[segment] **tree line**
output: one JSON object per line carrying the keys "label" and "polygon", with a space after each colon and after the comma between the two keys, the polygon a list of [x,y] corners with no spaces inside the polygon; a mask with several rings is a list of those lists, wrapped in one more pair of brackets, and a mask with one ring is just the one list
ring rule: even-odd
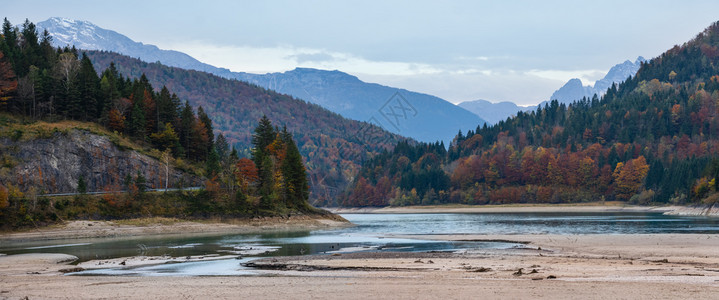
{"label": "tree line", "polygon": [[[529,112],[519,112],[515,116],[491,126],[485,125],[465,133],[459,132],[445,154],[434,149],[431,144],[421,144],[410,150],[400,144],[392,151],[379,156],[367,163],[349,191],[345,194],[344,203],[351,206],[453,203],[513,203],[542,202],[555,203],[610,200],[629,201],[635,203],[697,203],[712,195],[719,187],[719,178],[715,180],[719,141],[719,23],[715,23],[692,40],[680,46],[676,46],[660,56],[642,65],[638,73],[621,84],[610,87],[602,97],[583,98],[569,105],[552,101]],[[442,185],[431,184],[426,180],[415,181],[419,174],[432,172]]]}

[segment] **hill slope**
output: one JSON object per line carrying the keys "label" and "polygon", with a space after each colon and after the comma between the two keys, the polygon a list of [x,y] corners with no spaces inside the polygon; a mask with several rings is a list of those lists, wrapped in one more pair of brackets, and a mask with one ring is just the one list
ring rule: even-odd
{"label": "hill slope", "polygon": [[215,129],[221,132],[239,149],[248,154],[253,130],[259,120],[264,114],[280,126],[286,126],[297,141],[300,152],[306,159],[311,182],[313,204],[325,204],[333,199],[357,173],[361,162],[382,149],[389,148],[401,138],[370,124],[349,120],[316,105],[239,81],[222,78],[203,72],[170,67],[157,63],[148,63],[115,53],[100,51],[88,51],[88,55],[97,69],[102,70],[114,62],[119,72],[125,76],[138,77],[145,74],[149,82],[156,87],[166,86],[184,100],[188,100],[193,107],[202,106],[212,120]]}
{"label": "hill slope", "polygon": [[[187,69],[207,72],[226,78],[242,80],[319,105],[350,119],[369,122],[379,126],[388,131],[419,140],[429,142],[441,140],[447,144],[458,130],[467,131],[485,123],[483,119],[438,97],[360,81],[355,77],[342,72],[311,69],[297,69],[283,73],[261,74],[238,73],[203,63],[182,52],[160,49],[155,46],[136,42],[117,32],[101,28],[89,22],[72,20],[64,18],[51,18],[37,24],[39,30],[47,29],[53,38],[53,44],[57,46],[75,45],[79,49],[112,51],[148,62],[160,62],[165,65]],[[403,98],[392,98],[399,92]]]}
{"label": "hill slope", "polygon": [[[426,142],[443,141],[448,144],[459,129],[465,131],[483,125],[485,121],[473,113],[437,97],[362,81],[356,77],[339,71],[330,71],[302,68],[298,68],[289,72],[264,74],[236,73],[235,78],[318,104],[351,119],[370,121],[391,132]],[[402,96],[400,101],[393,97],[398,93]],[[398,119],[395,114],[401,115]]]}
{"label": "hill slope", "polygon": [[[716,202],[719,195],[719,137],[716,133],[719,129],[719,21],[689,42],[673,48],[642,66],[635,76],[616,87],[610,88],[602,98],[582,101],[569,105],[554,100],[531,112],[520,112],[512,119],[456,137],[446,154],[430,145],[411,146],[400,143],[392,152],[367,162],[344,201],[348,205],[388,205],[451,203],[521,203],[532,202],[549,203],[618,200],[642,204]],[[378,203],[367,203],[366,198],[385,201]]]}

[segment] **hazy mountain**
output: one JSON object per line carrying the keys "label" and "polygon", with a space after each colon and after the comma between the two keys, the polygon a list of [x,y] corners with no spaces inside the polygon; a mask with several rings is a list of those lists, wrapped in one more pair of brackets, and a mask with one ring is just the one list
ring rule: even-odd
{"label": "hazy mountain", "polygon": [[479,116],[491,124],[495,124],[500,121],[505,120],[509,117],[515,115],[519,111],[533,110],[536,106],[527,107],[519,106],[512,102],[504,101],[506,102],[493,103],[486,100],[476,100],[472,101],[465,101],[457,105]]}
{"label": "hazy mountain", "polygon": [[367,121],[377,125],[391,132],[414,138],[421,141],[433,142],[439,140],[448,143],[459,129],[465,131],[483,125],[485,121],[476,115],[438,97],[361,81],[357,77],[338,71],[330,71],[302,68],[282,73],[259,74],[238,73],[235,78],[318,104],[351,119]]}
{"label": "hazy mountain", "polygon": [[[642,63],[647,61],[640,56],[633,62],[627,60],[620,64],[613,66],[603,78],[595,82],[594,86],[584,86],[581,80],[576,78],[570,80],[563,86],[552,94],[551,100],[557,99],[560,103],[571,103],[584,97],[591,98],[595,93],[599,96],[603,95],[610,86],[614,83],[618,84],[624,81],[630,76],[634,76],[640,67]],[[494,124],[516,114],[520,110],[524,111],[535,110],[538,106],[532,106],[522,107],[510,102],[493,103],[485,100],[478,100],[474,101],[466,101],[457,105],[466,109],[482,118],[488,122]],[[539,105],[543,106],[549,101],[543,101]]]}
{"label": "hazy mountain", "polygon": [[244,155],[249,155],[253,131],[261,117],[265,114],[276,126],[285,127],[292,133],[305,160],[311,182],[312,198],[315,204],[331,205],[338,193],[342,191],[347,182],[353,178],[363,161],[387,149],[391,149],[395,143],[403,138],[362,122],[347,119],[316,104],[309,103],[241,81],[223,78],[204,72],[172,67],[156,63],[149,63],[112,52],[102,51],[88,51],[87,54],[97,70],[104,70],[113,62],[120,74],[133,78],[139,78],[144,75],[152,86],[159,88],[165,86],[179,97],[183,101],[187,100],[194,107],[201,106],[210,117],[216,133],[220,132]]}
{"label": "hazy mountain", "polygon": [[605,76],[605,77],[595,82],[593,86],[584,86],[580,79],[575,78],[570,80],[563,86],[552,94],[550,100],[557,100],[561,103],[570,103],[583,98],[583,97],[592,98],[594,94],[602,96],[611,85],[615,83],[617,84],[623,82],[630,76],[634,76],[639,69],[642,63],[647,61],[643,57],[639,56],[634,62],[627,60],[620,64],[613,66]]}
{"label": "hazy mountain", "polygon": [[388,131],[417,139],[430,142],[441,140],[448,143],[459,130],[473,129],[485,123],[483,119],[472,113],[440,98],[433,96],[361,81],[356,77],[342,72],[300,68],[282,73],[260,74],[239,73],[202,63],[188,55],[177,51],[159,49],[155,46],[136,42],[117,32],[101,28],[89,22],[58,18],[51,18],[37,24],[40,30],[47,29],[52,36],[54,44],[58,46],[73,45],[80,49],[112,51],[149,62],[160,62],[165,65],[207,72],[226,78],[242,80],[305,100],[322,106],[345,117],[378,125]]}

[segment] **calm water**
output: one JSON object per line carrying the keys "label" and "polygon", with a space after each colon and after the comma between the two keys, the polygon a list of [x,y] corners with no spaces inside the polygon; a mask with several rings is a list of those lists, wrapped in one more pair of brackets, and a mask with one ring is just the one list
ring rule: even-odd
{"label": "calm water", "polygon": [[666,216],[656,213],[491,213],[487,214],[347,214],[341,215],[358,226],[343,229],[285,233],[208,236],[179,236],[140,238],[71,240],[34,243],[0,245],[0,253],[9,254],[41,252],[65,253],[77,256],[83,261],[141,255],[152,256],[226,255],[243,256],[241,260],[236,259],[172,264],[135,268],[99,270],[85,273],[113,275],[177,276],[190,275],[241,275],[252,274],[251,270],[241,267],[240,263],[258,257],[365,251],[452,251],[482,248],[504,249],[523,246],[519,244],[492,242],[450,242],[415,239],[393,238],[392,234],[411,235],[442,234],[592,234],[596,233],[621,234],[666,233],[719,233],[719,218]]}

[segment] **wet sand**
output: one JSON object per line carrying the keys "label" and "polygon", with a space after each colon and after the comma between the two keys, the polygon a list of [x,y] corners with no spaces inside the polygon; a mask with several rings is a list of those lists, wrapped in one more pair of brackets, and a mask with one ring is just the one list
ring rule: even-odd
{"label": "wet sand", "polygon": [[418,238],[450,240],[505,240],[528,243],[521,249],[492,250],[480,249],[457,253],[360,253],[274,258],[255,261],[262,275],[246,277],[144,277],[62,276],[59,270],[70,267],[61,256],[49,256],[43,261],[39,255],[28,257],[0,256],[0,299],[19,299],[26,296],[30,299],[94,299],[101,298],[124,299],[148,298],[159,299],[234,299],[241,298],[262,299],[290,298],[295,299],[374,299],[378,298],[405,299],[496,299],[542,297],[553,299],[603,298],[662,299],[710,299],[719,293],[719,235],[693,234],[600,235],[452,235],[412,236]]}

